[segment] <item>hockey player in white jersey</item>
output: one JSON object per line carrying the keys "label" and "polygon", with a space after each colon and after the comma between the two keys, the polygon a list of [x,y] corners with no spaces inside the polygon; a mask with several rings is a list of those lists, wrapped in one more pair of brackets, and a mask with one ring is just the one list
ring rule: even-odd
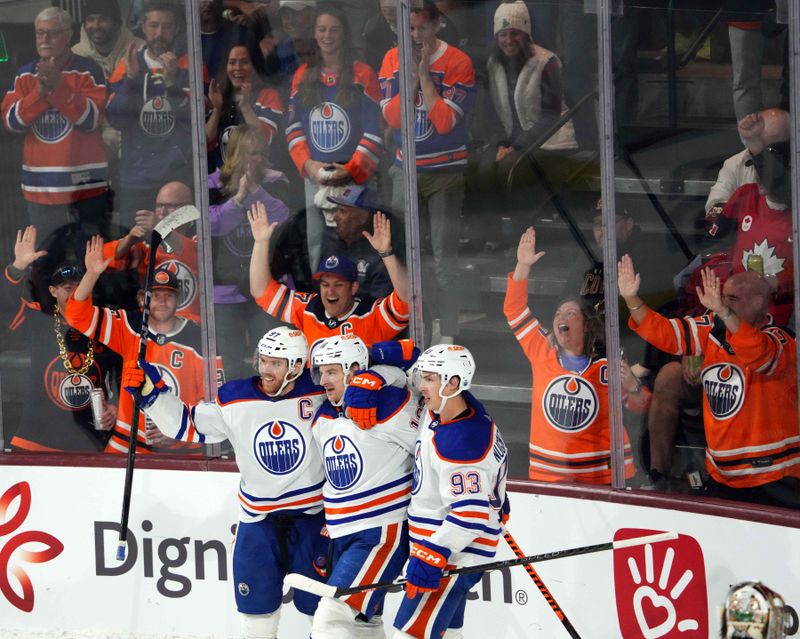
{"label": "hockey player in white jersey", "polygon": [[425,404],[415,450],[413,483],[408,515],[411,544],[410,557],[406,570],[406,592],[394,622],[394,639],[461,639],[467,592],[480,580],[481,574],[472,574],[442,579],[442,572],[446,566],[459,567],[483,563],[494,558],[504,519],[509,510],[505,489],[507,472],[507,448],[495,423],[475,397],[468,392],[475,369],[475,363],[469,351],[462,346],[443,344],[428,348],[418,359],[413,370],[414,386],[421,394]]}
{"label": "hockey player in white jersey", "polygon": [[[166,387],[156,368],[144,362],[124,365],[123,384],[130,393],[142,386],[142,408],[165,435],[181,441],[213,443],[228,439],[233,447],[241,475],[239,492],[240,516],[233,554],[233,572],[236,602],[245,639],[274,639],[277,635],[284,575],[290,571],[316,578],[314,561],[319,572],[328,554],[327,537],[320,534],[324,524],[322,489],[324,474],[318,448],[312,441],[311,427],[314,415],[325,398],[324,391],[313,383],[306,367],[308,343],[300,330],[281,326],[268,331],[259,342],[256,355],[257,376],[230,381],[220,388],[215,401],[186,405]],[[296,590],[293,603],[302,614],[313,615],[319,598]]]}
{"label": "hockey player in white jersey", "polygon": [[[311,351],[311,377],[325,389],[327,398],[317,413],[312,434],[321,451],[326,477],[323,492],[327,527],[332,539],[333,551],[328,583],[341,588],[397,578],[408,557],[407,507],[410,499],[414,448],[417,435],[416,408],[406,384],[404,371],[381,366],[367,370],[369,353],[363,341],[353,334],[322,339]],[[323,598],[314,616],[311,639],[377,639],[385,637],[381,617],[385,591],[367,591],[341,599]],[[346,387],[351,398],[356,391],[356,400],[362,411],[369,411],[363,400],[373,408],[372,419],[359,418],[358,422],[347,416],[344,402]],[[392,386],[387,379],[402,386]]]}

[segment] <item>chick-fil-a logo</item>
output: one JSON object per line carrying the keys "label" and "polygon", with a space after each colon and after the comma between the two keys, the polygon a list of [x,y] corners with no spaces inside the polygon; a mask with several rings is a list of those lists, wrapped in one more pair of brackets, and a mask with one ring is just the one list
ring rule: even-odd
{"label": "chick-fil-a logo", "polygon": [[[11,486],[0,498],[0,591],[13,606],[24,612],[32,612],[34,605],[34,589],[30,578],[20,562],[34,563],[44,563],[58,556],[64,549],[63,543],[47,532],[30,530],[18,532],[10,536],[22,526],[30,511],[32,501],[30,485],[24,481]],[[24,547],[29,544],[44,545],[44,550],[31,550]],[[9,515],[10,506],[17,501],[16,510]],[[12,584],[11,577],[15,578],[19,593]]]}

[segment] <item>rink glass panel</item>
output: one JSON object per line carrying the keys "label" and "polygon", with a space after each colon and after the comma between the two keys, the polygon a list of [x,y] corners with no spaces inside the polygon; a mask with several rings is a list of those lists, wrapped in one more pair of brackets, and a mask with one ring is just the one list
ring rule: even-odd
{"label": "rink glass panel", "polygon": [[[629,2],[610,17],[611,46],[608,56],[602,55],[596,8],[580,0],[565,2],[528,2],[535,44],[559,56],[565,109],[575,108],[570,121],[576,147],[542,148],[533,135],[505,161],[496,162],[497,142],[506,136],[491,95],[488,59],[495,50],[493,2],[448,3],[447,26],[440,34],[469,55],[476,83],[465,118],[467,165],[432,175],[417,171],[418,202],[408,202],[408,176],[392,166],[397,143],[387,133],[385,153],[368,184],[375,189],[380,203],[393,214],[394,230],[404,241],[413,290],[411,335],[427,347],[435,330],[472,350],[477,366],[472,391],[496,421],[510,447],[510,477],[529,476],[532,368],[502,313],[507,274],[514,269],[518,239],[529,225],[537,230],[537,249],[547,253],[532,269],[528,306],[544,328],[550,329],[558,302],[584,284],[603,296],[597,277],[580,277],[597,264],[615,265],[594,231],[630,218],[641,231],[636,245],[651,304],[660,306],[677,300],[673,279],[693,256],[709,252],[700,224],[708,191],[723,160],[743,148],[736,132],[730,73],[731,47],[727,24],[710,12],[681,9],[673,12]],[[246,223],[223,245],[204,225],[199,229],[199,264],[210,266],[208,297],[201,307],[201,322],[216,329],[201,336],[200,353],[215,349],[222,355],[227,378],[253,375],[252,358],[259,336],[275,323],[251,302],[214,304],[214,286],[230,284],[230,271],[220,277],[223,249],[246,256],[250,239]],[[289,156],[283,129],[270,144],[271,165],[290,180],[280,195],[290,209],[283,268],[299,286],[313,286],[306,242],[305,197],[303,182]],[[30,345],[11,329],[3,329],[0,367],[3,403],[2,425],[5,448],[18,429],[29,388]],[[2,170],[4,263],[13,262],[14,234],[29,221],[19,185],[23,138],[3,130]],[[15,70],[34,57],[33,16],[48,3],[14,3],[1,9],[7,61],[0,61],[4,91],[12,86]],[[788,34],[797,34],[796,24],[786,30],[771,16],[765,29],[762,80],[763,106],[777,106],[781,98],[783,48]],[[648,418],[624,411],[620,419],[613,409],[610,422],[628,433],[637,475],[626,481],[624,468],[616,469],[617,486],[641,487],[650,483],[645,473],[650,463]],[[671,489],[688,494],[687,472],[704,470],[703,428],[696,423],[672,446]],[[626,331],[628,312],[620,303],[617,323],[605,326],[609,376],[618,375],[619,349],[627,361],[646,357],[643,346]],[[379,11],[377,2],[366,10],[363,3],[344,3],[359,54],[364,55],[381,40],[363,38],[364,19],[380,34],[374,19]],[[431,196],[448,190],[443,227],[431,226]],[[605,63],[616,75],[611,91],[594,93]],[[613,107],[614,129],[604,143],[597,126]],[[196,157],[191,181],[204,186],[208,167]],[[191,157],[194,130],[178,142]],[[38,401],[49,401],[47,382],[39,381]],[[606,269],[605,286],[615,288],[615,268]],[[50,340],[57,357],[54,335],[36,335],[36,346]],[[621,406],[601,386],[602,404]],[[424,138],[430,128],[423,117],[415,134]],[[596,205],[602,194],[605,203],[598,228]],[[708,25],[708,36],[700,46],[692,46]],[[199,60],[200,43],[193,43],[191,60]],[[380,72],[380,55],[371,52],[376,74]],[[213,398],[213,385],[205,381],[204,394]],[[121,230],[111,227],[109,237],[120,237]],[[126,204],[117,199],[114,212]],[[246,294],[246,271],[241,286]]]}

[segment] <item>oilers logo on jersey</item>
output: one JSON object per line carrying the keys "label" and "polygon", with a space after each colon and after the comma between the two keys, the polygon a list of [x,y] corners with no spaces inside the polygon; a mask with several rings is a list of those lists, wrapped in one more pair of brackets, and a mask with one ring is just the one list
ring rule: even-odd
{"label": "oilers logo on jersey", "polygon": [[415,445],[414,456],[414,460],[412,479],[412,487],[411,494],[414,495],[418,493],[421,487],[423,479],[423,470],[421,450],[421,442],[418,440]]}
{"label": "oilers logo on jersey", "polygon": [[177,311],[181,311],[187,308],[194,300],[197,289],[197,284],[193,273],[189,266],[183,262],[178,260],[173,259],[162,262],[158,268],[166,268],[175,275],[178,280],[181,290],[178,299]]}
{"label": "oilers logo on jersey", "polygon": [[716,419],[726,419],[735,415],[742,406],[745,393],[743,372],[736,366],[727,362],[710,366],[704,370],[702,374],[703,388],[706,395],[710,410]]}
{"label": "oilers logo on jersey", "polygon": [[249,222],[245,220],[229,233],[223,237],[223,241],[225,246],[231,254],[241,258],[249,258],[252,253],[253,240]]}
{"label": "oilers logo on jersey", "polygon": [[351,125],[349,116],[346,111],[336,104],[331,102],[324,102],[311,110],[309,115],[310,141],[319,150],[325,152],[333,152],[339,150],[350,138]]}
{"label": "oilers logo on jersey", "polygon": [[[93,364],[87,375],[81,374],[69,374],[65,371],[62,359],[58,357],[52,360],[45,371],[45,380],[48,397],[53,403],[61,409],[73,411],[80,410],[88,406],[90,399],[90,390],[95,386],[91,379],[100,380],[102,376],[97,363]],[[70,353],[69,362],[73,369],[79,369],[85,364],[85,355],[80,353]]]}
{"label": "oilers logo on jersey", "polygon": [[544,414],[549,423],[558,430],[569,432],[578,432],[590,426],[597,415],[599,403],[596,391],[590,383],[581,377],[573,375],[563,375],[555,378],[548,386],[544,393],[542,400]]}
{"label": "oilers logo on jersey", "polygon": [[158,138],[169,136],[174,130],[176,122],[175,112],[170,102],[166,97],[158,96],[145,102],[141,110],[139,119],[142,130],[149,136]]}
{"label": "oilers logo on jersey", "polygon": [[227,156],[227,148],[230,141],[230,138],[233,132],[236,128],[236,126],[226,126],[219,136],[219,145],[220,157],[223,164]]}
{"label": "oilers logo on jersey", "polygon": [[58,109],[51,108],[35,120],[32,129],[34,134],[40,141],[50,144],[54,144],[64,139],[72,131],[73,125]]}
{"label": "oilers logo on jersey", "polygon": [[422,93],[418,92],[415,103],[415,138],[417,142],[424,141],[433,135],[434,131],[433,124],[428,116],[428,112],[424,105]]}
{"label": "oilers logo on jersey", "polygon": [[279,420],[275,420],[267,423],[260,427],[255,434],[253,444],[255,456],[259,463],[268,473],[276,475],[284,475],[290,473],[299,467],[305,457],[307,448],[306,443],[299,429],[290,422]]}
{"label": "oilers logo on jersey", "polygon": [[346,490],[358,482],[363,472],[364,464],[362,455],[355,443],[348,437],[342,435],[337,435],[328,439],[323,446],[323,454],[326,478],[333,487],[338,490]]}

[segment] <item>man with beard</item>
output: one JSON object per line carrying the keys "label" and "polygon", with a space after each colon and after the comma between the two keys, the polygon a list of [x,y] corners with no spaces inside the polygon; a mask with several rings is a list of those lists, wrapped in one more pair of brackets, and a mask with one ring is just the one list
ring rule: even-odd
{"label": "man with beard", "polygon": [[174,47],[178,30],[178,15],[175,6],[167,2],[152,2],[147,5],[142,27],[146,43],[141,50],[135,42],[131,44],[109,80],[108,118],[111,125],[121,132],[122,150],[117,208],[120,212],[120,223],[133,228],[135,211],[149,207],[161,185],[170,180],[178,180],[189,183],[191,179],[191,158],[186,146],[190,137],[189,78],[188,55],[176,55]]}
{"label": "man with beard", "polygon": [[[119,6],[117,0],[84,0],[82,4],[83,23],[81,28],[80,41],[72,47],[72,53],[94,60],[102,69],[107,81],[116,67],[125,56],[128,48],[133,42],[140,46],[145,43],[133,35],[127,27],[122,24]],[[104,120],[102,134],[107,156],[111,164],[111,176],[115,176],[115,168],[119,157],[121,138],[120,133]]]}

